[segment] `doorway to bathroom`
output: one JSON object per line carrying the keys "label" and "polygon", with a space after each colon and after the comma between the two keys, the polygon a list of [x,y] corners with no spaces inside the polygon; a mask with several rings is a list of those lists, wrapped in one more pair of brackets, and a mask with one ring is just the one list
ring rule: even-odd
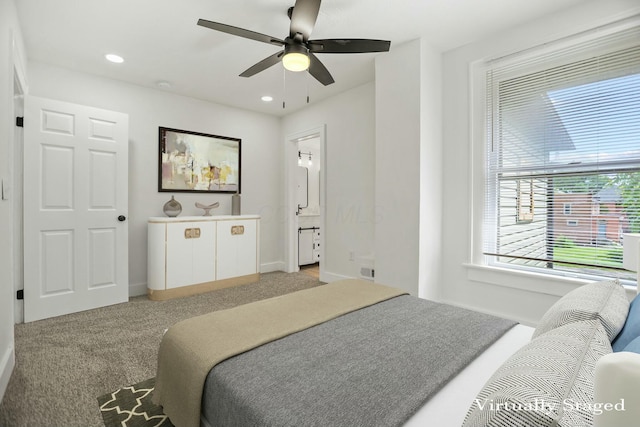
{"label": "doorway to bathroom", "polygon": [[321,127],[287,137],[287,154],[289,199],[289,207],[293,214],[288,222],[288,271],[299,271],[322,280],[323,271],[324,241],[325,234],[324,223],[324,127]]}

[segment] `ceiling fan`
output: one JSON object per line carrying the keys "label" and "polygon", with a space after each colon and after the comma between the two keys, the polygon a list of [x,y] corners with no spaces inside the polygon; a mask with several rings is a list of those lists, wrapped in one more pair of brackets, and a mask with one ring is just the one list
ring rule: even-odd
{"label": "ceiling fan", "polygon": [[334,79],[327,69],[314,54],[321,53],[364,53],[389,51],[390,41],[367,39],[330,39],[308,40],[314,27],[319,11],[321,0],[296,0],[295,5],[288,9],[288,15],[291,21],[289,35],[284,40],[252,31],[220,23],[199,19],[197,24],[204,27],[234,35],[278,46],[284,47],[284,49],[260,61],[240,74],[241,77],[250,77],[282,61],[285,68],[291,71],[301,71],[308,70],[313,77],[325,86],[334,83]]}

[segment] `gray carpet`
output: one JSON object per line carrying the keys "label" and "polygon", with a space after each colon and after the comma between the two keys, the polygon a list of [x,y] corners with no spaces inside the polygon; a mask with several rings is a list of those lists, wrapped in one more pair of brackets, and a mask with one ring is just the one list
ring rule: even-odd
{"label": "gray carpet", "polygon": [[155,376],[157,350],[164,330],[180,320],[206,313],[319,285],[319,280],[304,274],[275,272],[262,275],[258,283],[220,290],[190,297],[160,302],[151,301],[144,297],[134,297],[127,303],[15,326],[16,366],[0,408],[0,427],[43,427],[104,426],[96,398],[123,386],[139,382]]}

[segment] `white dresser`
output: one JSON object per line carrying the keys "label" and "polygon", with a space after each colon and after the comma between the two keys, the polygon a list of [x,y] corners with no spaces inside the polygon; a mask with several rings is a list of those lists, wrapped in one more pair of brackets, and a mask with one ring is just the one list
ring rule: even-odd
{"label": "white dresser", "polygon": [[230,216],[190,216],[170,218],[164,217],[153,217],[148,220],[148,294],[151,300],[161,300],[200,293],[222,288],[255,282],[259,280],[259,229],[260,217],[256,215],[248,215]]}

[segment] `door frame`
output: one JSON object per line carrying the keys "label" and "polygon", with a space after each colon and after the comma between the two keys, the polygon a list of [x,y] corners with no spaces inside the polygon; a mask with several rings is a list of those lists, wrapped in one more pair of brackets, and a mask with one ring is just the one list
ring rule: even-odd
{"label": "door frame", "polygon": [[[24,289],[24,279],[23,226],[24,209],[23,202],[23,189],[24,133],[23,128],[18,129],[17,126],[13,126],[12,173],[13,227],[13,282],[14,296],[19,291]],[[24,116],[24,98],[26,94],[26,83],[21,70],[14,66],[13,117]],[[24,300],[18,300],[17,297],[14,301],[14,320],[16,324],[24,322]]]}
{"label": "door frame", "polygon": [[[22,232],[19,228],[21,222],[16,218],[16,214],[20,215],[22,211],[22,206],[16,206],[16,193],[22,189],[17,186],[15,181],[16,147],[20,134],[15,130],[16,104],[12,99],[7,111],[9,115],[8,130],[1,136],[7,139],[7,156],[9,163],[7,176],[2,177],[2,194],[4,200],[0,203],[9,203],[9,213],[7,219],[10,230],[8,254],[7,258],[7,277],[10,282],[2,285],[11,288],[8,289],[11,300],[2,302],[2,310],[8,309],[8,316],[2,316],[0,347],[0,402],[5,394],[16,363],[15,352],[14,324],[17,318],[16,313],[15,291],[17,286],[17,281],[14,269],[22,256],[21,252],[16,253],[16,245],[22,242],[16,242]],[[11,94],[15,99],[16,95],[24,95],[28,90],[23,58],[19,46],[19,38],[13,29],[9,29],[9,37],[11,53],[8,59],[8,69],[12,76],[7,81],[12,86],[4,87],[7,95]]]}
{"label": "door frame", "polygon": [[285,148],[284,152],[285,172],[285,258],[286,272],[299,272],[298,259],[298,222],[296,196],[297,192],[296,171],[298,164],[298,141],[314,136],[319,137],[320,153],[320,225],[321,229],[320,238],[320,280],[324,281],[326,267],[325,256],[326,222],[325,218],[326,202],[326,124],[307,130],[290,134],[285,137]]}
{"label": "door frame", "polygon": [[[23,202],[23,157],[24,135],[23,128],[18,129],[13,121],[11,125],[12,139],[11,137],[12,186],[11,193],[13,218],[12,223],[12,248],[13,252],[12,261],[13,278],[12,276],[13,295],[24,288],[24,277],[23,228],[24,207]],[[18,40],[12,32],[11,38],[13,66],[12,64],[13,74],[12,84],[13,88],[12,113],[12,120],[19,116],[24,116],[24,99],[29,91],[26,72],[24,66],[23,56],[18,46]],[[24,322],[23,300],[13,299],[13,311],[14,323],[20,323]]]}

